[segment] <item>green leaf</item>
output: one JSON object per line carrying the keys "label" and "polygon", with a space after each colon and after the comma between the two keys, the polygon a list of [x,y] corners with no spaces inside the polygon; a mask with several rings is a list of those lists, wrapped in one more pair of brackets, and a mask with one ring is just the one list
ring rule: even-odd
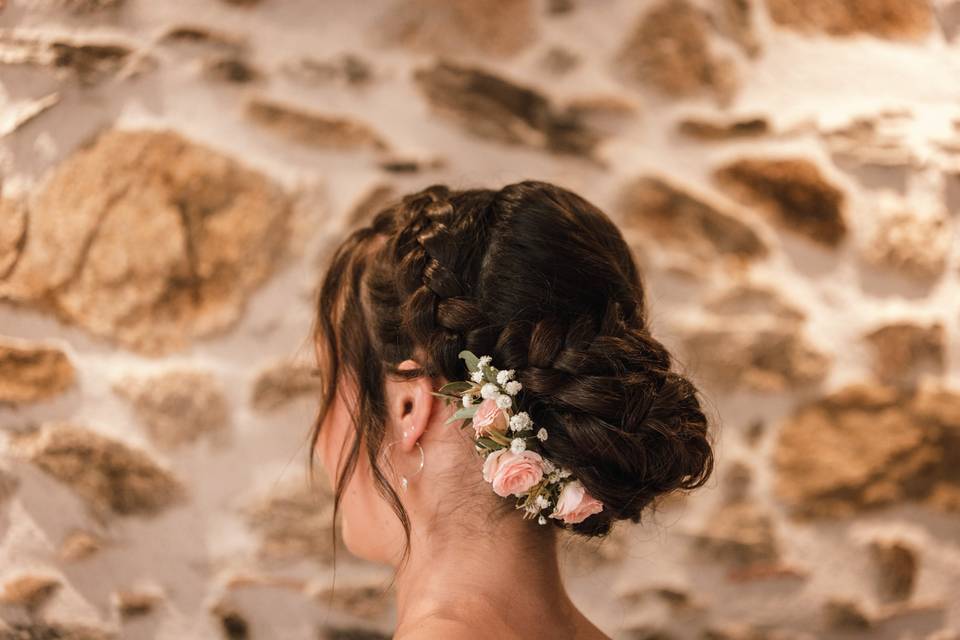
{"label": "green leaf", "polygon": [[486,447],[486,448],[495,450],[496,449],[502,448],[500,444],[489,438],[485,437],[479,437],[476,441]]}
{"label": "green leaf", "polygon": [[464,350],[459,353],[458,357],[464,360],[466,364],[468,371],[473,371],[477,370],[478,366],[479,358],[469,350]]}
{"label": "green leaf", "polygon": [[443,423],[446,424],[459,419],[472,419],[474,415],[479,407],[479,405],[474,405],[470,407],[462,407]]}
{"label": "green leaf", "polygon": [[463,381],[453,381],[455,382],[450,382],[442,386],[439,390],[441,392],[451,394],[459,393],[469,389],[473,386],[471,382]]}
{"label": "green leaf", "polygon": [[460,396],[435,392],[431,391],[430,394],[439,397],[450,400],[454,400],[462,403],[462,400]]}

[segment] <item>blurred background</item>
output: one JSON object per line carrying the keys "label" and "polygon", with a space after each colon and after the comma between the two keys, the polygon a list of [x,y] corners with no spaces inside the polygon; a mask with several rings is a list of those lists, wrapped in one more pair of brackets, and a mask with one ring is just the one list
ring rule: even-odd
{"label": "blurred background", "polygon": [[390,199],[434,183],[495,188],[526,178],[554,181],[600,205],[622,229],[644,271],[653,329],[700,388],[718,437],[716,474],[699,492],[671,497],[639,527],[622,525],[602,544],[564,537],[562,562],[572,598],[614,639],[960,638],[960,241],[960,0],[382,0],[365,2],[288,0],[6,0],[0,14],[0,638],[369,639],[389,637],[395,621],[387,568],[360,561],[340,546],[334,576],[330,487],[307,484],[308,436],[318,397],[310,338],[313,290],[332,246]]}

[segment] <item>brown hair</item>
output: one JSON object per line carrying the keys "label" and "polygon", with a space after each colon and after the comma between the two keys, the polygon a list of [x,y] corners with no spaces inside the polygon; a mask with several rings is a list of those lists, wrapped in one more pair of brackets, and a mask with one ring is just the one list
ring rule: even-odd
{"label": "brown hair", "polygon": [[[661,495],[702,486],[712,474],[714,457],[706,417],[697,398],[698,390],[686,377],[671,371],[673,357],[649,332],[641,275],[619,229],[601,210],[573,192],[546,182],[527,180],[501,188],[454,190],[439,183],[405,196],[374,214],[368,225],[354,230],[334,251],[319,290],[314,336],[326,355],[320,412],[311,437],[310,472],[319,428],[334,399],[340,374],[350,376],[358,388],[357,404],[351,412],[356,436],[335,486],[334,517],[363,445],[379,493],[388,501],[406,531],[405,562],[410,548],[410,522],[400,500],[375,462],[385,431],[384,379],[388,374],[407,380],[424,374],[458,381],[469,377],[458,354],[465,348],[479,355],[489,354],[499,369],[514,369],[523,389],[517,394],[519,410],[528,412],[535,424],[549,425],[549,439],[541,444],[548,458],[573,472],[589,492],[605,505],[603,510],[568,528],[586,536],[606,536],[614,520],[640,521],[643,509]],[[395,366],[409,357],[423,365],[419,369],[400,371]]]}

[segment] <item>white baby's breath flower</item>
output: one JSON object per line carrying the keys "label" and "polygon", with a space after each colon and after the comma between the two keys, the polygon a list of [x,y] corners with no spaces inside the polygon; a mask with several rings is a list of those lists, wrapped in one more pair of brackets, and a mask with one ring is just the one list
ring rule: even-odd
{"label": "white baby's breath flower", "polygon": [[464,407],[468,407],[472,406],[473,402],[473,394],[466,394],[462,396],[462,403]]}
{"label": "white baby's breath flower", "polygon": [[502,370],[498,372],[496,377],[498,384],[502,385],[506,385],[508,381],[512,379],[514,375],[515,371],[513,368],[508,370]]}
{"label": "white baby's breath flower", "polygon": [[548,459],[543,459],[543,466],[545,473],[549,474],[553,473],[556,469],[556,465]]}
{"label": "white baby's breath flower", "polygon": [[536,434],[538,439],[542,441],[544,441],[548,438],[547,432],[545,428],[541,427]]}
{"label": "white baby's breath flower", "polygon": [[572,472],[566,469],[561,469],[558,473],[560,478],[564,478],[568,477],[572,475]]}
{"label": "white baby's breath flower", "polygon": [[473,382],[479,383],[483,382],[483,373],[480,369],[476,371],[472,372],[470,377]]}
{"label": "white baby's breath flower", "polygon": [[526,429],[531,428],[532,422],[528,413],[523,410],[510,418],[510,428],[514,431],[522,431]]}
{"label": "white baby's breath flower", "polygon": [[511,442],[511,451],[516,454],[520,453],[526,449],[526,444],[524,438],[514,438]]}
{"label": "white baby's breath flower", "polygon": [[492,356],[488,355],[478,357],[478,369],[485,365],[489,365],[492,360]]}
{"label": "white baby's breath flower", "polygon": [[512,407],[512,400],[510,396],[505,394],[501,394],[496,397],[496,403],[498,407],[504,409]]}
{"label": "white baby's breath flower", "polygon": [[522,385],[519,381],[515,380],[510,380],[504,384],[504,388],[506,392],[510,395],[515,395],[522,389]]}
{"label": "white baby's breath flower", "polygon": [[541,509],[545,508],[549,506],[550,502],[547,498],[540,494],[538,494],[535,499],[535,504]]}
{"label": "white baby's breath flower", "polygon": [[547,522],[546,518],[542,515],[541,514],[538,518],[538,522],[540,525],[544,525],[548,523]]}
{"label": "white baby's breath flower", "polygon": [[482,386],[480,391],[481,395],[484,399],[488,399],[496,397],[499,393],[497,385],[492,383],[487,383]]}

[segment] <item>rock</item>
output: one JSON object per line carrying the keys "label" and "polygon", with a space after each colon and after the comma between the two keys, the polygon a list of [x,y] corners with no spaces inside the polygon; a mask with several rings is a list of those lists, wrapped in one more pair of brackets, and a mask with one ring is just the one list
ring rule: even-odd
{"label": "rock", "polygon": [[757,233],[745,222],[681,188],[659,177],[645,176],[631,181],[622,189],[616,208],[622,212],[623,224],[628,232],[637,231],[641,242],[670,247],[698,260],[703,265],[724,261],[739,265],[765,257],[769,251]]}
{"label": "rock", "polygon": [[802,3],[791,0],[766,0],[767,10],[772,20],[779,25],[806,32],[820,32],[835,36],[848,36],[864,33],[879,37],[893,39],[919,39],[927,35],[935,23],[931,4],[925,0],[806,0]]}
{"label": "rock", "polygon": [[262,73],[245,60],[234,56],[228,55],[224,56],[216,56],[208,58],[204,61],[202,73],[209,80],[241,84],[259,81],[262,77]]}
{"label": "rock", "polygon": [[711,12],[709,16],[712,24],[720,33],[737,43],[746,55],[754,59],[759,53],[761,48],[753,26],[751,0],[722,0],[710,4]]}
{"label": "rock", "polygon": [[953,226],[946,212],[920,215],[914,210],[895,209],[878,214],[877,224],[870,238],[860,252],[864,261],[874,266],[895,270],[909,277],[920,280],[929,281],[939,277],[945,270],[953,237]]}
{"label": "rock", "polygon": [[833,358],[810,345],[799,328],[791,324],[782,326],[754,327],[740,323],[725,322],[722,328],[707,328],[686,330],[682,339],[683,349],[696,361],[698,374],[720,391],[746,390],[767,393],[779,393],[822,382],[832,365]]}
{"label": "rock", "polygon": [[552,105],[548,98],[534,89],[520,85],[478,68],[441,60],[431,67],[417,69],[414,73],[415,83],[435,111],[459,123],[466,131],[479,137],[516,145],[523,145],[556,153],[591,156],[602,136],[591,130],[577,117]]}
{"label": "rock", "polygon": [[111,131],[105,132],[65,161],[31,202],[28,239],[14,271],[0,282],[0,299],[52,308],[62,319],[145,354],[158,355],[183,348],[190,339],[225,330],[236,322],[251,291],[266,279],[285,252],[292,201],[278,186],[258,173],[209,148],[198,145],[171,131]]}
{"label": "rock", "polygon": [[785,158],[779,159],[752,157],[734,161],[716,170],[713,176],[719,185],[744,203],[755,206],[767,213],[779,224],[828,248],[835,248],[846,238],[847,226],[843,212],[844,194],[827,180],[812,162],[803,158]]}
{"label": "rock", "polygon": [[245,617],[239,612],[224,605],[214,606],[211,613],[220,620],[221,628],[225,637],[229,640],[246,640],[250,637],[249,628],[250,626]]}
{"label": "rock", "polygon": [[216,377],[208,372],[189,370],[174,370],[152,377],[138,380],[129,378],[114,387],[118,393],[131,401],[138,417],[145,425],[153,441],[162,448],[169,450],[196,441],[204,435],[224,432],[229,428],[230,412],[222,387]]}
{"label": "rock", "polygon": [[880,598],[887,602],[908,600],[913,591],[919,562],[916,553],[910,545],[901,541],[892,541],[874,540],[869,547],[876,569],[876,586]]}
{"label": "rock", "polygon": [[765,117],[758,117],[721,121],[692,117],[685,118],[679,122],[677,129],[681,134],[704,141],[717,141],[753,137],[761,136],[770,132],[770,125]]}
{"label": "rock", "polygon": [[351,86],[359,86],[368,84],[373,80],[374,76],[370,63],[364,59],[352,53],[344,53],[329,60],[320,60],[310,57],[302,57],[292,61],[288,61],[281,65],[281,71],[292,78],[308,84],[318,84],[339,81]]}
{"label": "rock", "polygon": [[548,73],[559,76],[568,73],[577,67],[581,61],[581,57],[568,49],[558,46],[553,46],[547,50],[541,59],[540,66]]}
{"label": "rock", "polygon": [[841,164],[895,168],[919,168],[924,164],[911,146],[910,138],[912,134],[913,116],[908,110],[885,110],[866,116],[855,117],[839,126],[825,129],[819,132],[834,159]]}
{"label": "rock", "polygon": [[0,600],[3,604],[22,606],[29,610],[37,609],[47,602],[61,586],[59,578],[49,575],[27,573],[18,575],[4,582],[2,594]]}
{"label": "rock", "polygon": [[58,554],[59,558],[65,562],[73,562],[81,560],[90,556],[103,547],[104,541],[98,536],[83,530],[74,530],[64,539],[60,546]]}
{"label": "rock", "polygon": [[159,42],[165,44],[176,44],[199,45],[205,47],[213,47],[237,52],[248,47],[247,38],[243,35],[212,29],[202,25],[181,24],[172,26],[159,36]]}
{"label": "rock", "polygon": [[360,580],[354,579],[346,584],[337,583],[333,588],[321,588],[314,594],[317,601],[337,610],[342,611],[361,619],[370,620],[378,618],[387,613],[391,606],[394,594],[392,589],[387,589],[387,585],[381,580]]}
{"label": "rock", "polygon": [[348,227],[352,228],[367,224],[371,221],[372,217],[391,201],[398,199],[400,195],[394,185],[386,183],[378,183],[369,188],[358,200],[351,205],[345,219]]}
{"label": "rock", "polygon": [[32,640],[36,639],[51,640],[114,640],[117,636],[113,632],[87,625],[79,624],[68,624],[41,622],[14,623],[5,625],[0,621],[0,640]]}
{"label": "rock", "polygon": [[254,384],[251,402],[254,408],[260,411],[268,411],[276,409],[299,397],[319,394],[322,388],[320,379],[315,373],[314,367],[304,364],[291,364],[287,362],[281,362],[261,372]]}
{"label": "rock", "polygon": [[13,439],[14,452],[70,487],[86,500],[97,516],[101,516],[111,513],[119,515],[154,515],[179,502],[185,497],[186,491],[182,484],[168,471],[159,466],[144,452],[85,428],[66,423],[47,423],[35,432],[19,434]]}
{"label": "rock", "polygon": [[113,605],[122,618],[127,619],[146,615],[153,611],[158,602],[162,601],[163,597],[159,590],[121,590],[113,593],[112,596]]}
{"label": "rock", "polygon": [[439,55],[462,55],[470,53],[486,56],[512,56],[527,48],[538,36],[534,4],[531,0],[397,0],[384,14],[377,28],[378,38],[390,44],[401,45],[415,51]]}
{"label": "rock", "polygon": [[802,323],[806,318],[806,313],[786,301],[779,292],[770,286],[746,282],[736,284],[709,296],[703,303],[703,308],[715,314],[727,317],[723,321],[734,318],[746,321],[762,317],[770,318],[779,324],[784,323]]}
{"label": "rock", "polygon": [[60,74],[68,74],[75,78],[84,86],[90,86],[119,73],[133,56],[134,50],[124,42],[79,40],[71,37],[58,37],[36,36],[9,30],[0,36],[0,59],[5,64],[28,64],[50,68]]}
{"label": "rock", "polygon": [[246,112],[251,121],[285,138],[308,146],[344,150],[370,149],[378,151],[386,151],[390,147],[381,136],[366,124],[347,117],[326,115],[307,111],[299,108],[256,97],[247,103]]}
{"label": "rock", "polygon": [[6,503],[16,494],[20,484],[18,477],[14,475],[3,467],[0,467],[0,507]]}
{"label": "rock", "polygon": [[823,609],[824,625],[827,629],[845,632],[862,632],[873,627],[873,623],[858,602],[845,598],[834,597],[829,599],[824,605]]}
{"label": "rock", "polygon": [[49,399],[63,393],[75,384],[76,374],[74,367],[65,353],[58,348],[30,341],[16,340],[0,336],[0,404],[26,404]]}
{"label": "rock", "polygon": [[615,62],[626,80],[651,87],[668,96],[676,98],[694,96],[704,93],[713,94],[722,105],[729,102],[735,90],[737,82],[733,65],[730,60],[718,58],[711,50],[709,39],[709,20],[701,10],[686,0],[661,0],[643,14],[615,56]]}
{"label": "rock", "polygon": [[110,10],[117,10],[125,5],[125,0],[59,0],[63,5],[71,11],[78,14],[82,14],[95,13]]}
{"label": "rock", "polygon": [[[334,553],[333,530],[333,506],[330,496],[312,490],[304,480],[276,490],[258,499],[243,510],[249,526],[260,536],[259,558],[266,561],[292,561],[308,558],[324,564],[332,562]],[[344,548],[338,539],[336,546],[338,551]]]}
{"label": "rock", "polygon": [[753,502],[736,500],[722,505],[713,512],[702,532],[694,536],[694,546],[700,551],[706,553],[722,562],[738,565],[745,565],[755,563],[773,563],[779,559],[779,547],[771,516]]}
{"label": "rock", "polygon": [[914,389],[861,383],[849,385],[833,393],[802,405],[780,428],[774,451],[775,493],[795,518],[844,517],[869,510],[908,501],[918,502],[949,513],[960,512],[960,439],[960,392],[933,384],[924,384]]}
{"label": "rock", "polygon": [[0,198],[0,280],[6,278],[14,269],[25,244],[27,235],[27,214],[23,201],[7,198]]}
{"label": "rock", "polygon": [[882,326],[867,333],[865,339],[873,353],[873,371],[880,381],[890,384],[915,384],[919,376],[926,374],[941,376],[945,373],[945,355],[946,341],[943,323],[939,322],[924,326],[908,322],[900,322]]}

